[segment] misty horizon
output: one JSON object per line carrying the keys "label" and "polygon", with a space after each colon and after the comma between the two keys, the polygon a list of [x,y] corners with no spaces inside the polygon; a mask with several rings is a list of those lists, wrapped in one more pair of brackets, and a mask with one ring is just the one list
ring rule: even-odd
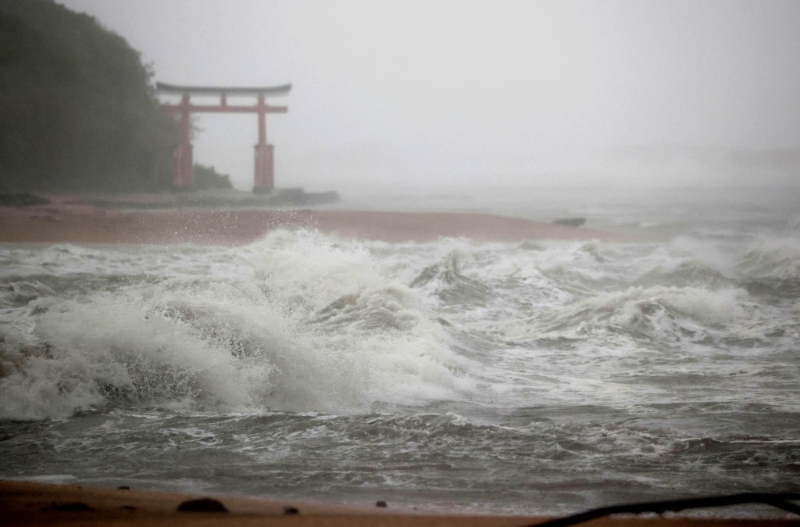
{"label": "misty horizon", "polygon": [[[268,117],[268,140],[276,147],[276,185],[336,188],[337,182],[362,180],[367,184],[432,184],[474,186],[485,182],[547,184],[555,173],[574,172],[564,183],[585,185],[596,183],[625,185],[650,178],[648,163],[623,162],[625,170],[609,162],[607,151],[639,145],[673,145],[750,152],[800,149],[800,33],[800,4],[788,1],[748,2],[703,1],[511,2],[497,6],[482,2],[382,3],[347,1],[328,3],[300,2],[188,2],[59,0],[65,7],[93,15],[101,24],[125,38],[153,66],[156,81],[184,85],[266,86],[293,83],[290,95],[270,102],[288,106],[289,114]],[[230,174],[239,189],[250,186],[256,126],[251,116],[202,116],[196,122],[202,130],[194,143],[196,160]],[[758,184],[794,185],[797,163],[758,175],[748,172],[728,174],[726,162],[706,166],[689,156],[688,167],[660,165],[652,176],[659,183],[715,185],[739,184],[757,176]]]}

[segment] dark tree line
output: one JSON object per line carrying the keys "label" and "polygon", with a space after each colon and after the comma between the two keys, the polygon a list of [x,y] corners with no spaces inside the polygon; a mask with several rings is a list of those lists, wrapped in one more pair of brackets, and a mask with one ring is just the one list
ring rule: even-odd
{"label": "dark tree line", "polygon": [[151,83],[152,72],[142,64],[140,56],[122,37],[101,27],[92,16],[72,12],[50,0],[0,0],[0,190],[95,190],[122,191],[166,188],[171,185],[170,154],[179,142],[179,131],[175,122],[159,108]]}

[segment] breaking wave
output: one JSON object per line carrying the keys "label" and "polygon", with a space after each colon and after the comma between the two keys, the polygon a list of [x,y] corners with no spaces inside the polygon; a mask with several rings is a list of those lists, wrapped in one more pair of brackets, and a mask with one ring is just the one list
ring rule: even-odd
{"label": "breaking wave", "polygon": [[0,446],[4,459],[0,477],[60,477],[106,485],[132,484],[190,491],[233,492],[338,500],[386,499],[431,509],[456,503],[459,511],[552,514],[625,501],[728,492],[797,491],[800,408],[797,379],[800,374],[800,244],[794,233],[770,237],[750,232],[696,232],[666,243],[535,242],[478,244],[461,238],[425,243],[358,242],[305,230],[278,230],[254,244],[232,249],[190,246],[128,247],[0,247]]}
{"label": "breaking wave", "polygon": [[240,251],[233,250],[224,257],[245,260],[249,266],[244,276],[173,279],[65,299],[40,282],[10,282],[5,302],[29,310],[21,324],[3,329],[2,354],[4,373],[0,390],[3,417],[21,419],[71,414],[75,409],[112,404],[243,412],[277,410],[345,413],[369,411],[375,405],[409,404],[432,399],[457,397],[471,386],[459,372],[466,362],[450,350],[442,328],[417,306],[413,290],[376,274],[368,252],[356,244],[344,248],[329,238],[303,231],[292,233],[280,231]]}

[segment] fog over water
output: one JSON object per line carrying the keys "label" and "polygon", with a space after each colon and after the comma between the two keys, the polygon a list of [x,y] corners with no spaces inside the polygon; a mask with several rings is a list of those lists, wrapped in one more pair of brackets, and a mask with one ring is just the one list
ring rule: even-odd
{"label": "fog over water", "polygon": [[[792,1],[653,1],[425,2],[312,1],[280,2],[169,0],[59,0],[69,8],[87,12],[129,41],[154,67],[156,80],[175,84],[255,86],[294,83],[290,95],[269,102],[289,105],[289,114],[268,117],[268,139],[276,145],[277,186],[333,189],[354,184],[406,187],[542,184],[667,185],[796,185],[800,142],[800,4]],[[230,173],[239,189],[252,185],[252,145],[257,141],[254,116],[201,116],[197,122],[203,131],[195,142],[196,160]]]}

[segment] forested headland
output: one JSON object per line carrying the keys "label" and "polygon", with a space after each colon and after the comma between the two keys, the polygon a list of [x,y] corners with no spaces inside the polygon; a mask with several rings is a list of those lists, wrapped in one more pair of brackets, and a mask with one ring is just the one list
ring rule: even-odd
{"label": "forested headland", "polygon": [[171,187],[172,178],[170,166],[171,153],[180,140],[177,124],[160,109],[152,85],[152,71],[142,63],[140,55],[120,36],[101,27],[93,17],[73,12],[51,0],[0,0],[0,191],[114,191],[157,190]]}

